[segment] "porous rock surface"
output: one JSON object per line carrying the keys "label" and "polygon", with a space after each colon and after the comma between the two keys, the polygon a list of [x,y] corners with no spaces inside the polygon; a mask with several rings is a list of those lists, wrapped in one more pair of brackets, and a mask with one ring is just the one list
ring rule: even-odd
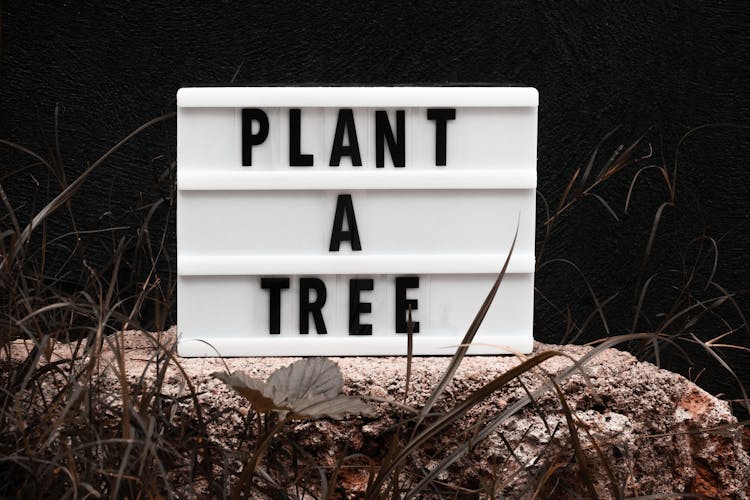
{"label": "porous rock surface", "polygon": [[[616,349],[606,349],[584,364],[588,380],[576,372],[559,385],[578,424],[576,428],[597,493],[601,498],[616,497],[610,475],[628,496],[690,493],[715,498],[749,498],[750,460],[729,404],[712,396],[679,375],[665,371]],[[569,357],[557,356],[545,361],[540,368],[505,387],[484,400],[448,431],[433,438],[416,457],[427,470],[458,444],[471,439],[477,429],[527,394],[546,385],[550,388],[501,424],[458,463],[438,478],[447,482],[474,487],[495,483],[497,493],[513,497],[532,497],[531,478],[558,461],[573,471],[555,493],[556,497],[574,497],[587,494],[583,482],[574,476],[577,466],[560,400],[549,382],[549,376],[561,373],[573,365]],[[222,370],[242,370],[254,377],[266,379],[273,371],[299,358],[261,358],[181,358],[177,359],[196,389],[204,414],[208,417],[210,438],[231,448],[242,433],[249,407],[246,401],[210,374]],[[325,419],[289,424],[291,433],[306,450],[333,465],[340,456],[359,452],[378,455],[403,414],[395,405],[373,402],[377,415],[337,421]],[[347,393],[404,402],[406,357],[337,357]],[[437,411],[447,410],[471,392],[521,362],[514,356],[468,356],[436,406]],[[123,333],[127,377],[134,385],[154,376],[154,343],[138,331]],[[414,357],[407,404],[417,409],[424,403],[450,361],[448,357]],[[187,390],[181,371],[171,365],[167,371],[162,393],[183,397]],[[534,354],[553,349],[577,360],[592,349],[584,346],[535,344]],[[362,470],[342,475],[341,482],[354,496],[365,487],[368,478]],[[116,384],[114,355],[106,347],[102,357],[113,364],[101,363],[101,376]],[[170,346],[175,340],[175,328],[154,335],[163,345]],[[69,355],[61,344],[51,358]],[[14,343],[20,357],[25,346]]]}

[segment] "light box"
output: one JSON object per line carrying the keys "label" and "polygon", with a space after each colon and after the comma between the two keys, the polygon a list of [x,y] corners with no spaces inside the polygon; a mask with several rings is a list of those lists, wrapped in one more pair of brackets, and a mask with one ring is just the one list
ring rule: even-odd
{"label": "light box", "polygon": [[181,356],[406,355],[407,310],[413,311],[415,355],[453,354],[503,265],[518,227],[518,236],[506,277],[468,353],[491,354],[532,350],[537,119],[538,93],[534,88],[506,87],[233,87],[229,88],[183,88],[178,91],[177,147],[178,351]]}

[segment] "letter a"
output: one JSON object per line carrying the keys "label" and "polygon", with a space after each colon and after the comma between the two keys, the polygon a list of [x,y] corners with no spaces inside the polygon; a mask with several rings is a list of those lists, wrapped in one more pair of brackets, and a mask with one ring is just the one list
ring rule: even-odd
{"label": "letter a", "polygon": [[[352,251],[361,251],[361,247],[351,195],[349,194],[340,194],[338,197],[331,237],[330,241],[329,252],[339,251],[340,245],[343,240],[350,241]],[[346,218],[348,229],[345,231],[343,227],[344,222],[344,218]]]}

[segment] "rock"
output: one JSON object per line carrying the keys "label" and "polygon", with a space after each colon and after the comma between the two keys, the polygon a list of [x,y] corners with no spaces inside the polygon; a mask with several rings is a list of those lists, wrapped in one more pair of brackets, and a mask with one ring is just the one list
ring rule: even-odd
{"label": "rock", "polygon": [[[750,458],[743,446],[743,436],[728,403],[715,398],[681,376],[655,367],[619,350],[609,349],[597,353],[584,365],[587,378],[576,372],[564,380],[560,386],[571,413],[596,494],[604,498],[617,496],[620,488],[626,496],[660,495],[690,493],[716,498],[748,498],[750,479]],[[572,367],[571,359],[558,355],[544,362],[540,367],[505,386],[469,410],[466,416],[427,442],[413,457],[412,473],[417,480],[460,444],[472,443],[471,451],[437,477],[442,481],[469,489],[484,488],[510,497],[553,496],[557,498],[576,498],[587,494],[581,464],[571,446],[572,437],[558,396],[548,381]],[[243,370],[261,379],[298,358],[194,358],[178,360],[194,386],[208,423],[208,439],[228,449],[236,449],[247,437],[248,403],[210,374],[219,370]],[[362,453],[375,458],[383,457],[396,425],[405,415],[397,406],[375,402],[378,416],[337,421],[317,420],[288,424],[287,432],[320,463],[332,466],[345,454]],[[402,357],[333,358],[341,367],[348,393],[404,402],[406,359]],[[514,356],[465,357],[456,375],[437,404],[436,411],[447,411],[472,392],[519,363]],[[146,385],[155,378],[154,342],[138,331],[122,334],[127,375],[132,387]],[[420,409],[450,361],[443,357],[415,357],[406,405]],[[534,401],[500,422],[487,438],[475,444],[471,438],[490,421],[523,399],[528,393],[541,392]],[[367,486],[368,467],[343,469],[338,483],[353,497]],[[181,372],[171,363],[164,376],[162,394],[179,398],[189,393]],[[100,380],[118,388],[116,356],[110,347],[103,350],[100,366]],[[534,354],[554,350],[577,360],[591,351],[590,347],[536,344]],[[173,345],[175,329],[153,335],[163,346]],[[51,359],[70,357],[70,347],[58,343]],[[22,359],[29,346],[14,341],[13,350],[17,359]],[[550,470],[552,478],[537,490],[541,478]]]}

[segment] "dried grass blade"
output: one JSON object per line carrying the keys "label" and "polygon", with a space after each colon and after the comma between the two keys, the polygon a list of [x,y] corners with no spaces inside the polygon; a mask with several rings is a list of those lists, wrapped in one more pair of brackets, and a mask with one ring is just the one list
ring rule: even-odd
{"label": "dried grass blade", "polygon": [[473,320],[462,341],[440,381],[430,395],[421,412],[417,426],[421,422],[425,415],[429,413],[435,402],[443,392],[457,370],[488,311],[500,285],[507,271],[514,248],[517,240],[520,221],[520,215],[517,223],[513,239],[507,256],[500,272],[486,298]]}
{"label": "dried grass blade", "polygon": [[410,303],[408,307],[407,328],[407,362],[404,395],[404,404],[406,404],[408,397],[412,372],[413,352],[413,342],[414,326],[412,316],[412,309]]}
{"label": "dried grass blade", "polygon": [[581,177],[581,187],[579,188],[579,192],[585,188],[585,183],[588,179],[596,159],[600,150],[606,141],[616,132],[621,128],[621,126],[617,126],[609,132],[601,139],[592,153],[582,176]]}
{"label": "dried grass blade", "polygon": [[[603,350],[622,343],[646,338],[650,338],[650,334],[638,333],[611,337],[598,341],[599,345],[580,358],[577,364],[566,369],[553,378],[559,383],[567,379],[574,373],[581,370],[584,365]],[[476,440],[480,441],[486,438],[495,431],[498,426],[531,402],[526,395],[508,406],[503,412],[489,422],[476,436]],[[419,483],[423,487],[437,475],[439,471],[445,470],[462,457],[469,449],[468,443],[462,443],[451,453],[440,461]],[[533,392],[533,397],[537,398],[549,389],[545,386]]]}
{"label": "dried grass blade", "polygon": [[[404,447],[391,466],[401,463],[419,447],[432,437],[452,424],[477,404],[514,379],[550,358],[560,354],[554,351],[546,351],[531,358],[508,370],[480,388],[472,392],[464,399],[408,443]],[[423,480],[406,495],[407,499],[418,493],[430,482]],[[477,433],[477,438],[467,445],[481,441],[479,437],[481,433]],[[390,471],[386,469],[386,474]]]}
{"label": "dried grass blade", "polygon": [[[28,240],[33,230],[41,224],[48,216],[66,203],[80,188],[88,176],[116,151],[134,137],[146,129],[156,124],[176,116],[176,113],[170,113],[151,120],[140,126],[120,141],[106,152],[83,172],[69,185],[34,216],[32,220],[21,233],[18,241],[13,250],[12,258],[15,258],[20,249]],[[0,270],[2,270],[4,261],[0,263]],[[7,141],[0,141],[0,143],[7,143]]]}
{"label": "dried grass blade", "polygon": [[615,221],[619,222],[620,220],[619,218],[609,204],[600,196],[594,193],[589,193],[588,196],[592,196],[596,198],[605,208],[612,216],[615,220]]}
{"label": "dried grass blade", "polygon": [[591,479],[585,454],[582,448],[578,434],[576,425],[570,408],[559,386],[554,380],[554,378],[550,378],[560,401],[562,408],[568,427],[572,444],[582,479],[591,498],[597,500],[598,496]]}

